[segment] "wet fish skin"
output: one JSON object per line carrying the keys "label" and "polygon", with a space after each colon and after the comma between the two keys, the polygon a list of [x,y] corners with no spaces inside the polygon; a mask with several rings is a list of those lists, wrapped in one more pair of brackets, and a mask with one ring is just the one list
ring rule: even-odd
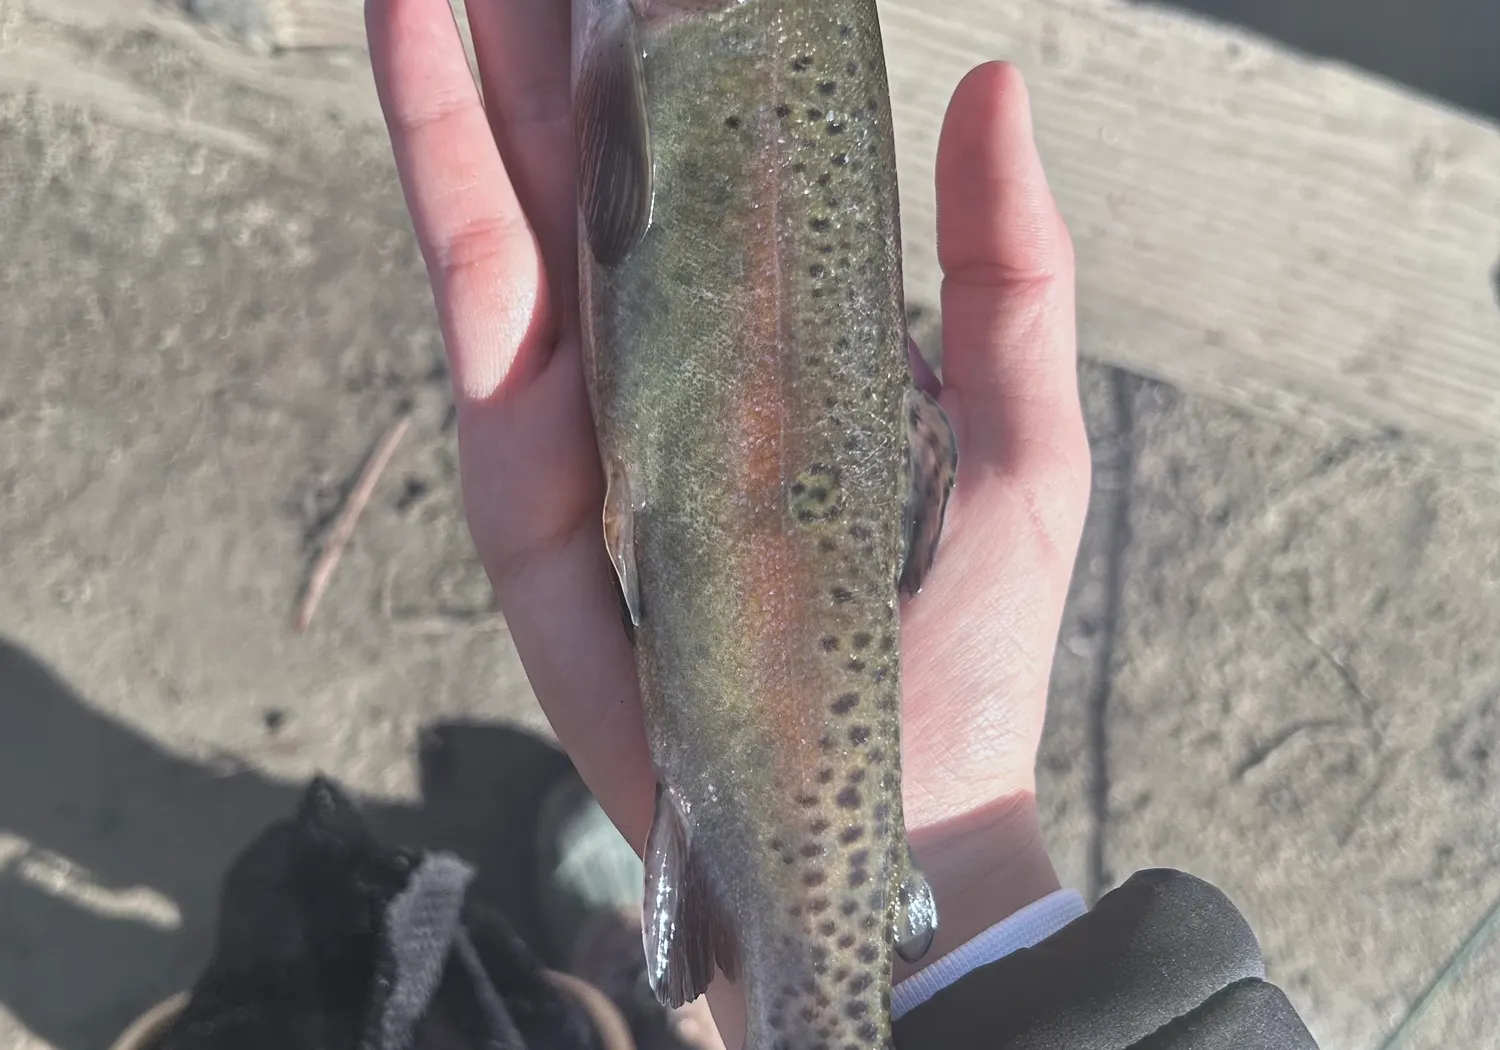
{"label": "wet fish skin", "polygon": [[914,958],[930,943],[936,920],[930,889],[910,858],[901,809],[899,589],[915,590],[933,555],[956,462],[951,430],[936,403],[909,386],[895,165],[882,43],[874,0],[574,0],[574,76],[580,162],[580,289],[589,395],[608,483],[603,529],[633,630],[648,738],[661,788],[647,852],[646,950],[657,995],[672,1005],[698,996],[718,966],[744,982],[749,1008],[748,1050],[885,1047],[889,1044],[892,946]]}

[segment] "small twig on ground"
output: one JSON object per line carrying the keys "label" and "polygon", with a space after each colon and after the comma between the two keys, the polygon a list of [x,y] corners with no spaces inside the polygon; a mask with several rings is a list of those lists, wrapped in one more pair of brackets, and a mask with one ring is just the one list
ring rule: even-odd
{"label": "small twig on ground", "polygon": [[339,514],[311,574],[305,594],[294,619],[294,627],[298,632],[306,630],[340,560],[359,518],[372,495],[374,489],[411,422],[410,413],[404,413],[386,432],[366,465]]}

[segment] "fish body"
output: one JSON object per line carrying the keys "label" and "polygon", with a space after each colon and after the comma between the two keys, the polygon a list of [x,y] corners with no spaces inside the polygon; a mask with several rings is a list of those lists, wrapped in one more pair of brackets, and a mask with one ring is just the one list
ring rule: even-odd
{"label": "fish body", "polygon": [[855,1050],[889,1045],[892,950],[916,959],[930,943],[937,920],[930,889],[913,862],[903,826],[900,784],[900,592],[914,592],[932,559],[957,461],[951,429],[936,402],[910,385],[894,152],[882,42],[874,0],[574,0],[574,95],[580,178],[580,297],[589,395],[607,482],[603,530],[632,632],[648,738],[659,783],[656,815],[646,848],[645,948],[656,994],[673,1006],[698,996],[718,968],[741,981],[748,997],[748,1050]]}

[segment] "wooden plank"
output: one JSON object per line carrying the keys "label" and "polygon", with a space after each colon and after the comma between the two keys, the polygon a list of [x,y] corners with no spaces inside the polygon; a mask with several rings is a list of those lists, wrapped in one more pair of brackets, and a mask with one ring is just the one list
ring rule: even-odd
{"label": "wooden plank", "polygon": [[[934,332],[939,282],[934,252],[932,170],[942,111],[961,75],[980,62],[1001,57],[1020,65],[1031,84],[1042,153],[1076,243],[1080,270],[1080,331],[1083,354],[1212,397],[1307,424],[1422,434],[1491,463],[1500,438],[1500,129],[1349,69],[1293,55],[1245,32],[1121,0],[880,0],[890,68],[901,169],[909,296],[927,315],[918,332]],[[264,4],[281,48],[362,46],[361,0],[245,0]],[[361,84],[357,110],[373,115],[373,93]]]}
{"label": "wooden plank", "polygon": [[1084,354],[1200,393],[1301,421],[1423,433],[1492,461],[1500,436],[1500,129],[1348,70],[1289,54],[1246,34],[1118,0],[980,0],[940,4],[924,0],[882,0],[900,154],[909,291],[914,303],[936,305],[939,281],[933,243],[933,162],[942,111],[962,74],[981,61],[1002,57],[1021,66],[1031,86],[1042,153],[1076,243],[1080,272],[1080,332]]}

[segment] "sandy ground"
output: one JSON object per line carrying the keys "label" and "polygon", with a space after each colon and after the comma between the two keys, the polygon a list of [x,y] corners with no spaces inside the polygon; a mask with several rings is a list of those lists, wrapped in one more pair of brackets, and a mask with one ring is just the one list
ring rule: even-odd
{"label": "sandy ground", "polygon": [[[291,805],[302,779],[323,769],[357,791],[392,835],[469,852],[498,896],[519,886],[515,845],[543,778],[560,765],[490,597],[460,516],[450,404],[429,294],[360,60],[335,53],[268,58],[212,38],[146,0],[76,0],[46,9],[0,0],[0,861],[0,1047],[98,1049],[136,1012],[190,980],[211,938],[217,879],[234,851]],[[1058,658],[1040,781],[1049,838],[1065,880],[1095,895],[1142,866],[1178,865],[1217,881],[1249,913],[1281,981],[1327,1050],[1375,1050],[1500,895],[1500,489],[1494,477],[1457,472],[1438,449],[1300,433],[1089,364],[1083,382],[1096,455],[1096,489]],[[293,633],[289,618],[330,521],[382,432],[405,411],[415,420],[374,497],[309,634]],[[1424,1019],[1411,1046],[1483,1045],[1500,988],[1494,946],[1480,954]]]}

